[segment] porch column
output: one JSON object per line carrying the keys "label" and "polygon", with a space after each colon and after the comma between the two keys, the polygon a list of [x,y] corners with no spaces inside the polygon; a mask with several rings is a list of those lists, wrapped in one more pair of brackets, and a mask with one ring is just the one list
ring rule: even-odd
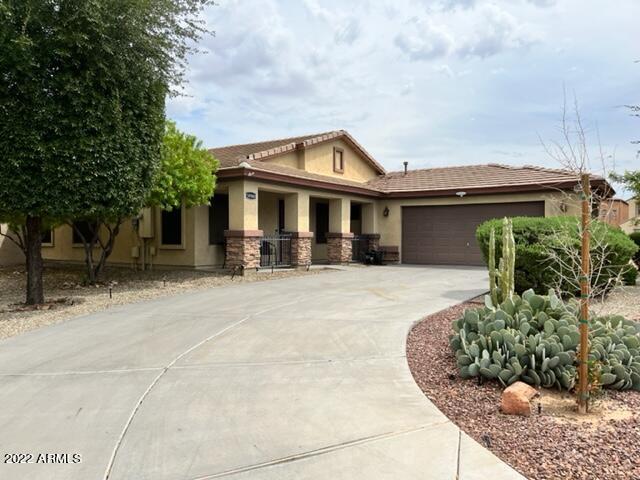
{"label": "porch column", "polygon": [[362,204],[362,237],[367,238],[367,250],[378,250],[380,243],[380,235],[378,232],[377,226],[375,204],[373,203]]}
{"label": "porch column", "polygon": [[352,240],[354,236],[350,231],[350,210],[351,204],[350,200],[344,199],[335,199],[329,201],[329,233],[327,233],[327,254],[329,263],[338,264],[349,263],[352,259]]}
{"label": "porch column", "polygon": [[229,201],[229,230],[225,231],[226,242],[225,257],[226,268],[233,268],[241,266],[247,269],[260,267],[260,245],[263,232],[258,229],[258,191],[257,184],[249,181],[240,180],[230,184],[228,189]]}
{"label": "porch column", "polygon": [[292,266],[305,266],[311,263],[311,244],[313,233],[309,231],[309,211],[310,199],[308,193],[302,192],[285,195],[285,230],[292,234],[291,245],[291,262]]}

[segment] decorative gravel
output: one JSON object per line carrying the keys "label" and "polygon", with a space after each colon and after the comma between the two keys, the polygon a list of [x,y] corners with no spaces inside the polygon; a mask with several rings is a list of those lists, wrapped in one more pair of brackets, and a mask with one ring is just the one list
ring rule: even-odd
{"label": "decorative gravel", "polygon": [[602,480],[640,480],[640,392],[607,392],[593,405],[589,414],[580,417],[575,411],[575,402],[572,396],[555,391],[541,390],[541,414],[537,413],[537,400],[533,400],[536,412],[529,417],[501,415],[499,408],[502,389],[497,383],[489,382],[480,385],[474,380],[459,379],[455,358],[448,345],[452,322],[468,307],[478,305],[478,299],[448,309],[427,317],[413,328],[408,337],[407,348],[408,363],[415,380],[424,393],[440,410],[463,430],[529,479],[542,480],[579,479]]}
{"label": "decorative gravel", "polygon": [[[82,268],[73,266],[55,266],[45,268],[44,276],[45,304],[34,309],[23,305],[25,292],[26,276],[24,267],[0,267],[0,339],[10,337],[31,330],[70,319],[74,317],[106,309],[112,306],[134,302],[159,296],[167,296],[190,290],[203,289],[227,285],[314,274],[327,270],[322,268],[313,268],[309,271],[301,270],[281,270],[253,272],[243,277],[237,276],[232,280],[231,275],[220,271],[215,272],[188,270],[158,270],[141,272],[126,268],[107,268],[99,285],[93,286],[82,285],[83,273]],[[112,299],[109,295],[109,285],[112,290]]]}

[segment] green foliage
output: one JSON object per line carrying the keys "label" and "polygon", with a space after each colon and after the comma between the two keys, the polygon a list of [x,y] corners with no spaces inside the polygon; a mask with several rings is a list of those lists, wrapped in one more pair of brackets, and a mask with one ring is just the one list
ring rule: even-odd
{"label": "green foliage", "polygon": [[216,178],[214,174],[218,166],[217,160],[203,147],[201,142],[196,137],[179,131],[173,122],[167,121],[163,142],[160,168],[155,178],[147,203],[151,205],[157,205],[166,210],[170,210],[183,204],[187,207],[206,204],[213,194]]}
{"label": "green foliage", "polygon": [[634,232],[630,234],[629,235],[629,236],[634,243],[638,246],[638,249],[635,254],[633,258],[636,264],[640,267],[640,232]]}
{"label": "green foliage", "polygon": [[629,265],[624,271],[623,276],[622,274],[622,279],[625,285],[629,285],[631,286],[636,285],[638,275],[638,271],[636,267]]}
{"label": "green foliage", "polygon": [[612,173],[609,177],[614,181],[623,184],[627,189],[631,191],[636,198],[640,198],[640,169],[635,171],[626,171],[622,174]]}
{"label": "green foliage", "polygon": [[[104,224],[118,224],[122,218],[136,214],[144,204],[159,166],[163,132],[165,99],[173,86],[181,81],[185,58],[192,49],[189,45],[205,31],[195,17],[209,0],[85,0],[81,1],[1,0],[0,5],[0,177],[0,218],[20,216],[54,219],[58,221],[89,220]],[[39,244],[29,242],[28,250],[40,259]]]}
{"label": "green foliage", "polygon": [[514,291],[515,251],[515,241],[513,235],[512,224],[511,220],[505,217],[503,220],[502,239],[502,254],[497,270],[495,267],[495,232],[492,228],[490,232],[488,262],[490,285],[490,294],[493,304],[498,304],[509,298],[513,295]]}
{"label": "green foliage", "polygon": [[[561,217],[516,217],[512,219],[515,242],[515,290],[519,293],[531,288],[537,291],[545,291],[556,286],[558,280],[554,271],[550,266],[549,252],[552,248],[560,255],[564,255],[559,245],[573,245],[579,252],[580,244],[579,221],[576,217],[565,216]],[[638,248],[622,230],[594,220],[591,225],[592,236],[600,240],[591,244],[606,244],[605,258],[602,260],[603,268],[596,280],[599,287],[607,284],[627,268],[629,260]],[[476,232],[476,238],[486,260],[488,260],[491,229],[496,231],[496,251],[501,250],[502,220],[494,219],[481,223]],[[599,262],[602,252],[592,251],[592,257],[594,264]],[[568,281],[561,286],[563,291],[572,293],[573,287]]]}
{"label": "green foliage", "polygon": [[[485,300],[485,307],[466,310],[462,317],[452,323],[454,332],[449,342],[456,356],[462,378],[480,377],[497,380],[506,387],[518,380],[536,386],[564,388],[570,390],[575,386],[577,375],[577,354],[580,340],[579,327],[579,304],[575,301],[564,302],[551,291],[546,296],[536,295],[533,290],[527,290],[521,296],[515,295],[499,305],[493,305],[489,296]],[[605,388],[621,390],[631,389],[640,390],[640,324],[617,316],[606,316],[589,319],[590,347],[589,361],[598,363],[593,373]]]}

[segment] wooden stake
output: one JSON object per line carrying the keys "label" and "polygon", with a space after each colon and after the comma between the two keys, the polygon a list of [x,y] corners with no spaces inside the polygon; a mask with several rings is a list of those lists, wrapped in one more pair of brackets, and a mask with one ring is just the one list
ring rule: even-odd
{"label": "wooden stake", "polygon": [[590,182],[590,178],[589,174],[582,174],[581,180],[582,186],[582,216],[581,220],[582,228],[581,261],[581,269],[580,286],[581,290],[580,307],[580,339],[579,362],[578,410],[581,414],[587,413],[588,407],[588,354],[589,350],[588,333],[589,303],[590,285],[589,281],[590,275],[590,234],[589,227],[591,220],[589,203],[591,195]]}

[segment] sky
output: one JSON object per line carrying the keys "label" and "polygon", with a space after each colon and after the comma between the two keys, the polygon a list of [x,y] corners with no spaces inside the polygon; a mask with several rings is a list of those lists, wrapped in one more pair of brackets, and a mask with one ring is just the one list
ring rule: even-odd
{"label": "sky", "polygon": [[543,144],[561,140],[559,127],[566,98],[570,115],[576,100],[593,160],[592,171],[600,172],[599,152],[606,158],[608,166],[619,171],[640,168],[639,147],[630,141],[640,139],[640,118],[632,117],[625,105],[640,105],[640,34],[637,23],[640,13],[640,0],[219,0],[203,13],[208,26],[216,34],[203,37],[198,44],[201,52],[190,56],[182,95],[168,99],[167,114],[181,129],[199,137],[208,148],[342,129],[349,131],[388,171],[400,170],[404,160],[413,168],[490,163],[560,167],[545,151]]}

